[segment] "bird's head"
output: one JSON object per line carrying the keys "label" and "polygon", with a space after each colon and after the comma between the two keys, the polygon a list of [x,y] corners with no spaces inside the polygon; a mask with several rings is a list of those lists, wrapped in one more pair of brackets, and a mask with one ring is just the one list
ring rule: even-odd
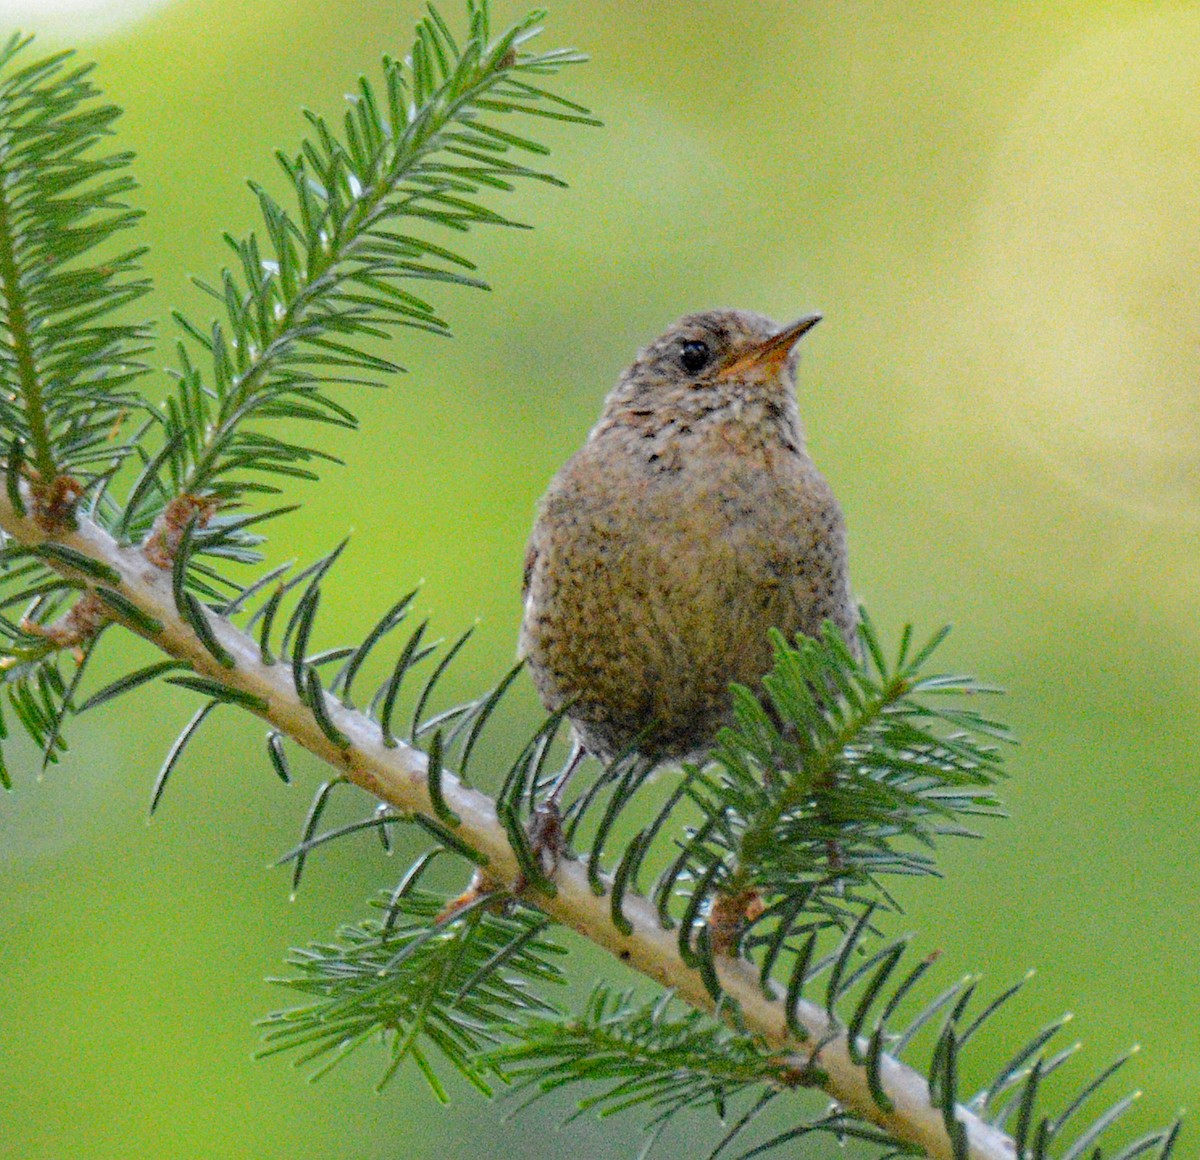
{"label": "bird's head", "polygon": [[798,342],[823,316],[813,312],[784,327],[761,315],[749,311],[717,310],[686,315],[640,351],[636,359],[622,375],[608,402],[627,409],[680,408],[687,411],[730,400],[789,398],[794,394]]}

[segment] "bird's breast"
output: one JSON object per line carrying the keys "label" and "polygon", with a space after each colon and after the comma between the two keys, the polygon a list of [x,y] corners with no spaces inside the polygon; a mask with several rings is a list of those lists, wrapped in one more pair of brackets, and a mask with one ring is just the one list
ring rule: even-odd
{"label": "bird's breast", "polygon": [[769,627],[791,635],[819,623],[823,604],[847,600],[840,515],[830,491],[804,456],[754,445],[748,452],[733,432],[722,432],[696,457],[675,441],[678,460],[666,466],[650,447],[618,456],[605,449],[586,448],[563,469],[550,488],[531,542],[534,559],[521,644],[546,703],[579,702],[577,725],[591,717],[619,739],[656,720],[674,752],[685,752],[688,738],[710,735],[727,711],[729,682],[754,683],[770,665]]}

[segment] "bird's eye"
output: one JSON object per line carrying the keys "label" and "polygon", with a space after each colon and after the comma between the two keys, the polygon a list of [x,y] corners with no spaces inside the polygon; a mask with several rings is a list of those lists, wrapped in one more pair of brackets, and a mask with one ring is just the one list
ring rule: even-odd
{"label": "bird's eye", "polygon": [[684,370],[690,374],[695,374],[702,370],[710,361],[712,356],[709,346],[702,340],[686,340],[681,344],[680,355],[680,362]]}

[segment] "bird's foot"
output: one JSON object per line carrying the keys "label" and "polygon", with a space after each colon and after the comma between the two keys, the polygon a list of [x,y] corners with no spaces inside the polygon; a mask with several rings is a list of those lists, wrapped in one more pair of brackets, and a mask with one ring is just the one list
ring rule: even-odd
{"label": "bird's foot", "polygon": [[[526,831],[533,859],[543,877],[548,879],[553,878],[561,861],[569,854],[565,835],[561,810],[555,797],[551,797],[539,804],[533,813]],[[530,885],[525,874],[520,873],[513,892],[519,893]]]}
{"label": "bird's foot", "polygon": [[[533,810],[526,832],[530,853],[541,879],[548,880],[553,878],[560,864],[569,854],[559,799],[571,777],[585,755],[583,748],[576,742],[565,766],[554,778],[550,791]],[[505,888],[480,870],[476,870],[466,890],[446,905],[438,915],[439,922],[450,917],[486,896],[494,896],[498,907],[511,906],[533,883],[522,869],[509,887]]]}
{"label": "bird's foot", "polygon": [[[552,879],[561,862],[568,854],[569,850],[566,838],[560,801],[569,782],[586,755],[586,751],[576,737],[566,764],[551,781],[549,791],[534,808],[526,831],[533,860],[543,878]],[[514,889],[518,893],[530,885],[525,874],[521,872]]]}

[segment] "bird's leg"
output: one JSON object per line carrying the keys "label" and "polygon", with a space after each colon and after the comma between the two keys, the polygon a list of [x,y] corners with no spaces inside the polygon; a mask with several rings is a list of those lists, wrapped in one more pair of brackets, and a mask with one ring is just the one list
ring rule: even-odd
{"label": "bird's leg", "polygon": [[571,751],[567,761],[556,776],[549,793],[537,809],[549,807],[554,810],[559,810],[561,798],[570,780],[583,760],[587,755],[587,751],[577,737],[573,738]]}
{"label": "bird's leg", "polygon": [[556,776],[546,797],[535,807],[529,824],[528,833],[534,856],[547,876],[552,875],[567,848],[562,823],[561,798],[571,778],[588,753],[578,739],[574,737],[571,751],[566,763]]}
{"label": "bird's leg", "polygon": [[[555,777],[548,795],[534,808],[527,832],[533,855],[545,876],[552,876],[567,848],[563,829],[560,799],[570,779],[587,753],[576,738],[567,762]],[[502,906],[510,903],[526,889],[529,883],[524,873],[520,871],[510,887],[503,887],[481,870],[477,869],[465,891],[445,905],[437,917],[442,921],[479,900],[482,895],[496,895]]]}

